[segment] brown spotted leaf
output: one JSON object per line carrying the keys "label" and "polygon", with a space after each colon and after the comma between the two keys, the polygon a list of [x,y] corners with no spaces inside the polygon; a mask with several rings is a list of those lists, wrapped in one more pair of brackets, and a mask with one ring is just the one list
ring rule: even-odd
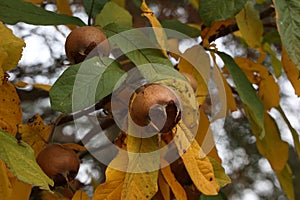
{"label": "brown spotted leaf", "polygon": [[35,153],[35,157],[36,157],[46,144],[51,133],[52,127],[53,126],[44,124],[43,120],[40,115],[36,114],[35,116],[30,119],[28,124],[20,124],[18,127],[18,131],[21,135],[22,136],[22,140],[24,141],[31,146]]}
{"label": "brown spotted leaf", "polygon": [[194,184],[198,190],[204,194],[209,195],[214,195],[218,194],[219,187],[216,181],[214,174],[213,168],[208,158],[204,153],[199,145],[195,139],[194,141],[191,133],[189,129],[188,130],[181,120],[176,127],[176,132],[174,138],[175,143],[177,147],[179,155],[180,155],[189,174]]}
{"label": "brown spotted leaf", "polygon": [[0,87],[0,126],[3,130],[8,132],[15,136],[17,132],[17,125],[22,123],[22,111],[20,105],[20,100],[15,88],[13,84],[8,81],[4,81],[2,85]]}

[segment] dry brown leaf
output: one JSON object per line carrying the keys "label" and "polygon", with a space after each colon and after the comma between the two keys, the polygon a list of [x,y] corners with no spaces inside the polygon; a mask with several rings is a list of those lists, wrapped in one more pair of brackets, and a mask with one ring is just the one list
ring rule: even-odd
{"label": "dry brown leaf", "polygon": [[51,133],[52,126],[44,124],[43,120],[40,115],[36,114],[35,116],[30,119],[28,124],[20,124],[18,127],[18,131],[21,135],[23,140],[31,146],[35,153],[35,157],[36,157],[46,144]]}
{"label": "dry brown leaf", "polygon": [[20,100],[15,88],[13,84],[8,81],[4,81],[0,88],[0,126],[3,130],[8,132],[15,136],[17,132],[17,125],[22,123],[22,111],[20,105]]}
{"label": "dry brown leaf", "polygon": [[75,143],[64,143],[66,144],[61,144],[66,147],[67,147],[76,151],[80,151],[78,152],[82,151],[85,151],[86,149],[86,147],[80,145]]}

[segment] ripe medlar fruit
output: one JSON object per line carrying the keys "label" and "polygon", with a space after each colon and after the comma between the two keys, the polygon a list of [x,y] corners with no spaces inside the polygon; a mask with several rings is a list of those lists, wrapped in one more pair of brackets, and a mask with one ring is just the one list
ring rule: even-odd
{"label": "ripe medlar fruit", "polygon": [[170,89],[168,87],[157,84],[149,84],[141,87],[134,97],[132,97],[131,102],[130,111],[130,115],[132,119],[137,125],[142,126],[147,126],[151,122],[154,127],[160,131],[158,132],[164,133],[169,131],[177,124],[180,119],[180,108],[179,101],[176,96],[174,92]]}
{"label": "ripe medlar fruit", "polygon": [[94,56],[108,56],[110,51],[109,43],[107,39],[105,34],[99,29],[95,27],[91,26],[84,26],[73,30],[68,36],[65,43],[65,49],[66,55],[71,64],[76,64],[84,61],[88,54],[92,53],[91,57]]}
{"label": "ripe medlar fruit", "polygon": [[50,144],[46,146],[45,147],[45,148],[41,150],[36,159],[37,162],[46,175],[53,179],[54,181],[56,186],[61,185],[62,185],[68,181],[73,180],[76,176],[78,172],[80,163],[80,161],[76,153],[71,149],[60,144]]}

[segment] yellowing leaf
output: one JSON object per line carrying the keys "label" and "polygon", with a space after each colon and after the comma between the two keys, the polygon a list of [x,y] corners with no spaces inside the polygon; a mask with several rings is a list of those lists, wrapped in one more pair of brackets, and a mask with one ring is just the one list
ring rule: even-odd
{"label": "yellowing leaf", "polygon": [[196,45],[191,48],[187,49],[183,54],[180,59],[178,66],[180,72],[184,72],[194,76],[198,83],[198,86],[196,92],[195,92],[198,99],[198,104],[201,105],[204,101],[208,92],[207,84],[210,76],[210,59],[208,55],[205,51],[200,45]]}
{"label": "yellowing leaf", "polygon": [[189,175],[197,189],[204,194],[209,195],[218,195],[219,186],[216,182],[215,177],[213,172],[213,168],[209,160],[202,150],[195,139],[194,141],[190,132],[180,120],[176,127],[176,132],[174,136],[174,140],[178,150],[178,152],[182,159]]}
{"label": "yellowing leaf", "polygon": [[[62,14],[66,14],[67,15],[72,16],[73,14],[71,10],[70,5],[68,0],[57,0],[56,3],[58,11],[58,13]],[[68,27],[72,30],[76,28],[76,26],[74,25],[68,25]]]}
{"label": "yellowing leaf", "polygon": [[77,190],[73,197],[72,196],[72,200],[90,200],[90,199],[87,193],[81,190]]}
{"label": "yellowing leaf", "polygon": [[1,182],[0,187],[0,197],[3,199],[9,199],[11,195],[13,189],[8,177],[7,172],[6,166],[4,162],[1,159],[0,161],[0,178]]}
{"label": "yellowing leaf", "polygon": [[269,43],[265,42],[263,46],[264,50],[270,54],[271,58],[271,64],[274,71],[274,73],[276,77],[277,78],[281,76],[282,72],[282,67],[281,63],[277,57],[275,52],[271,48]]}
{"label": "yellowing leaf", "polygon": [[224,169],[220,163],[221,162],[216,161],[214,158],[210,157],[208,157],[210,161],[212,164],[214,172],[214,174],[216,178],[216,182],[218,183],[219,187],[223,187],[230,183],[231,183],[231,181],[230,177],[226,174]]}
{"label": "yellowing leaf", "polygon": [[143,13],[142,16],[144,16],[148,19],[152,26],[158,43],[160,46],[162,51],[166,58],[167,56],[168,58],[166,50],[167,48],[167,37],[165,32],[160,23],[153,12],[147,5],[145,1],[146,0],[143,0],[143,1],[140,8]]}
{"label": "yellowing leaf", "polygon": [[28,84],[28,83],[21,81],[17,81],[19,82],[15,82],[14,85],[17,87],[23,88],[29,85]]}
{"label": "yellowing leaf", "polygon": [[29,124],[20,124],[18,127],[18,131],[21,135],[22,136],[22,140],[24,141],[31,146],[34,151],[36,157],[46,144],[51,133],[52,127],[52,126],[44,124],[43,120],[40,115],[36,114],[33,118],[32,117]]}
{"label": "yellowing leaf", "polygon": [[4,81],[2,85],[0,87],[0,111],[1,109],[0,116],[0,126],[3,130],[8,132],[15,136],[17,132],[17,125],[22,123],[22,111],[20,105],[20,100],[15,88],[13,84],[8,81]]}
{"label": "yellowing leaf", "polygon": [[297,67],[289,57],[285,49],[286,48],[282,48],[282,59],[281,59],[285,72],[295,91],[295,94],[298,96],[300,96],[300,71]]}
{"label": "yellowing leaf", "polygon": [[121,7],[125,8],[126,4],[126,1],[124,0],[110,0],[112,1],[119,5]]}
{"label": "yellowing leaf", "polygon": [[264,118],[265,136],[261,140],[257,139],[257,147],[260,153],[269,160],[270,164],[272,168],[275,172],[279,172],[284,168],[288,158],[288,150],[289,146],[287,142],[282,141],[280,137],[280,133],[276,123],[274,119],[267,113],[265,113]]}
{"label": "yellowing leaf", "polygon": [[26,143],[21,141],[20,143],[16,140],[14,136],[4,131],[0,127],[0,158],[5,162],[9,169],[19,180],[32,185],[38,186],[42,189],[50,190],[49,185],[53,186],[53,182],[42,170],[36,162],[33,149]]}
{"label": "yellowing leaf", "polygon": [[164,199],[165,200],[169,200],[171,196],[169,195],[171,195],[170,192],[170,188],[167,182],[163,176],[161,172],[160,174],[159,172],[158,181],[159,190]]}
{"label": "yellowing leaf", "polygon": [[259,15],[258,11],[254,8],[253,4],[251,1],[247,1],[244,7],[241,11],[241,12],[236,15],[236,18],[237,24],[242,35],[245,40],[250,47],[255,48],[259,48],[261,45],[261,40],[263,32],[263,26],[261,21]]}
{"label": "yellowing leaf", "polygon": [[294,176],[288,164],[286,164],[284,168],[279,172],[276,173],[276,174],[281,186],[286,194],[289,200],[295,200],[294,186],[293,181],[294,178],[292,177]]}
{"label": "yellowing leaf", "polygon": [[[5,59],[2,66],[3,70],[5,71],[13,69],[16,67],[20,59],[21,59],[23,47],[25,47],[25,43],[23,40],[23,39],[16,37],[9,28],[7,28],[0,20],[0,36],[1,34],[0,46],[7,54],[8,55],[8,59]],[[0,48],[0,52],[2,51]],[[3,54],[2,52],[0,55]]]}
{"label": "yellowing leaf", "polygon": [[175,176],[172,171],[170,166],[169,165],[161,169],[162,174],[164,178],[170,187],[176,199],[184,200],[188,198],[187,197],[186,193],[184,189],[176,179]]}
{"label": "yellowing leaf", "polygon": [[168,44],[168,51],[172,57],[176,59],[177,61],[180,57],[181,53],[179,50],[179,43],[178,39],[172,38],[170,40],[169,38],[167,42]]}

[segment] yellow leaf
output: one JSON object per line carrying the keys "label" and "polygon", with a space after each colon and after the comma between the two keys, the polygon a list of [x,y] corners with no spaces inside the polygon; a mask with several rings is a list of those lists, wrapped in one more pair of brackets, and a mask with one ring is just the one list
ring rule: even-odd
{"label": "yellow leaf", "polygon": [[20,124],[18,127],[18,131],[21,135],[22,136],[22,140],[24,141],[31,146],[34,151],[36,157],[40,151],[41,151],[48,140],[49,137],[51,132],[52,126],[50,125],[45,125],[40,115],[36,114],[32,119],[31,117],[30,123],[26,124]]}
{"label": "yellow leaf", "polygon": [[1,159],[0,162],[0,178],[1,182],[0,187],[0,197],[5,200],[10,198],[11,194],[13,189],[7,174],[7,169],[5,164]]}
{"label": "yellow leaf", "polygon": [[241,12],[237,14],[235,18],[236,18],[237,24],[242,35],[248,45],[253,48],[259,48],[261,45],[261,40],[263,32],[263,26],[261,21],[259,15],[258,11],[254,8],[253,4],[251,1],[247,1],[244,7],[241,11]]}
{"label": "yellow leaf", "polygon": [[203,46],[207,48],[209,48],[210,47],[209,40],[213,35],[217,35],[220,30],[232,24],[233,20],[231,19],[227,20],[223,20],[215,22],[212,23],[210,27],[205,27],[201,32],[201,37],[203,41]]}
{"label": "yellow leaf", "polygon": [[292,61],[289,57],[284,47],[282,49],[282,59],[281,59],[285,72],[295,91],[295,94],[298,96],[300,96],[300,71],[297,67]]}
{"label": "yellow leaf", "polygon": [[257,139],[257,147],[260,153],[269,160],[270,164],[272,168],[275,172],[279,172],[285,167],[288,157],[288,150],[289,146],[287,142],[282,141],[280,137],[280,133],[276,123],[274,119],[266,112],[265,111],[264,119],[265,135],[266,136],[261,139]]}
{"label": "yellow leaf", "polygon": [[8,81],[4,81],[2,85],[0,87],[0,111],[1,109],[0,116],[0,126],[3,130],[8,132],[15,136],[17,132],[17,125],[22,123],[22,111],[20,105],[20,100],[15,88],[13,84]]}
{"label": "yellow leaf", "polygon": [[[56,3],[58,11],[58,13],[62,14],[66,14],[67,15],[72,16],[73,14],[71,10],[70,5],[68,0],[57,0]],[[68,25],[68,27],[72,30],[76,28],[76,26],[74,25]]]}
{"label": "yellow leaf", "polygon": [[282,188],[286,194],[289,200],[295,200],[294,186],[293,181],[294,178],[292,177],[294,176],[288,164],[286,164],[282,171],[276,173],[278,179]]}
{"label": "yellow leaf", "polygon": [[49,92],[52,86],[51,85],[43,84],[33,84],[33,87],[44,90],[44,91],[48,91]]}
{"label": "yellow leaf", "polygon": [[23,39],[16,37],[9,28],[7,28],[0,20],[0,33],[1,37],[0,44],[1,49],[0,50],[0,55],[3,56],[3,51],[7,53],[8,58],[4,60],[2,67],[4,71],[10,70],[14,69],[17,65],[20,59],[21,59],[23,47],[25,47],[25,43]]}
{"label": "yellow leaf", "polygon": [[4,62],[8,59],[8,55],[6,51],[5,53],[5,51],[0,45],[0,86],[1,86],[4,80],[4,71],[2,67]]}
{"label": "yellow leaf", "polygon": [[29,85],[28,84],[28,83],[21,81],[19,81],[13,84],[17,87],[23,88]]}
{"label": "yellow leaf", "polygon": [[191,132],[184,125],[181,120],[176,127],[176,132],[174,138],[174,140],[178,150],[178,152],[182,159],[189,175],[197,189],[204,194],[209,195],[217,195],[218,193],[219,187],[217,183],[213,172],[213,168],[209,160],[202,150],[197,141],[193,139]]}
{"label": "yellow leaf", "polygon": [[208,92],[207,83],[210,76],[210,59],[208,55],[205,51],[200,45],[196,45],[191,48],[187,49],[183,54],[178,64],[179,71],[187,73],[193,76],[197,80],[198,84],[198,86],[196,92],[195,92],[198,99],[198,104],[201,105],[204,101]]}
{"label": "yellow leaf", "polygon": [[158,183],[159,189],[164,199],[165,200],[169,200],[170,198],[170,188],[167,182],[164,178],[162,174],[160,172],[158,178]]}
{"label": "yellow leaf", "polygon": [[12,187],[13,190],[11,195],[9,199],[6,200],[29,199],[32,187],[30,184],[20,181],[15,177],[11,177],[10,180]]}
{"label": "yellow leaf", "polygon": [[66,144],[61,144],[64,146],[68,148],[72,149],[76,151],[85,151],[86,149],[86,147],[80,145],[75,143],[64,143]]}
{"label": "yellow leaf", "polygon": [[90,200],[90,199],[87,193],[81,190],[77,190],[72,199],[73,200]]}
{"label": "yellow leaf", "polygon": [[230,177],[226,174],[224,169],[220,163],[221,162],[216,161],[214,158],[210,157],[208,157],[210,161],[212,164],[217,183],[218,183],[219,187],[223,187],[230,183],[231,183],[231,181]]}
{"label": "yellow leaf", "polygon": [[271,108],[279,106],[280,98],[280,93],[278,84],[275,81],[272,75],[268,75],[267,77],[262,77],[262,79],[259,84],[259,87],[258,94],[264,105],[264,107],[266,110],[270,110]]}
{"label": "yellow leaf", "polygon": [[176,179],[175,176],[172,171],[170,166],[169,165],[161,169],[161,172],[164,178],[170,187],[176,199],[184,200],[188,198],[187,197],[186,193],[184,189]]}
{"label": "yellow leaf", "polygon": [[160,46],[163,53],[165,57],[168,57],[166,50],[167,48],[167,37],[165,32],[160,23],[153,12],[147,5],[145,1],[146,0],[143,0],[143,1],[140,8],[143,13],[142,16],[144,16],[148,19],[152,26],[158,43]]}
{"label": "yellow leaf", "polygon": [[201,147],[206,155],[212,157],[220,163],[221,163],[221,159],[219,158],[217,150],[215,144],[212,131],[210,127],[210,123],[208,118],[203,109],[201,108],[200,107],[199,124],[198,129],[196,134],[195,139]]}
{"label": "yellow leaf", "polygon": [[[124,185],[121,198],[125,200],[129,200],[138,198],[141,199],[151,199],[155,195],[158,190],[157,179],[158,181],[158,171],[160,159],[160,154],[158,150],[158,146],[157,135],[150,137],[146,138],[138,137],[134,137],[129,134],[127,137],[127,151],[129,152],[128,159],[129,157],[127,172],[125,176]],[[138,132],[138,130],[134,130],[131,126],[132,123],[129,123],[129,133],[133,133],[137,135],[143,134],[143,132]]]}
{"label": "yellow leaf", "polygon": [[[107,168],[105,173],[106,175],[106,179],[105,183],[99,185],[96,189],[93,196],[93,200],[120,200],[121,198],[121,193],[123,188],[123,184],[125,176],[128,163],[128,156],[126,152],[122,150],[120,150],[118,154],[111,162]],[[123,171],[115,170],[117,169],[121,169]]]}

